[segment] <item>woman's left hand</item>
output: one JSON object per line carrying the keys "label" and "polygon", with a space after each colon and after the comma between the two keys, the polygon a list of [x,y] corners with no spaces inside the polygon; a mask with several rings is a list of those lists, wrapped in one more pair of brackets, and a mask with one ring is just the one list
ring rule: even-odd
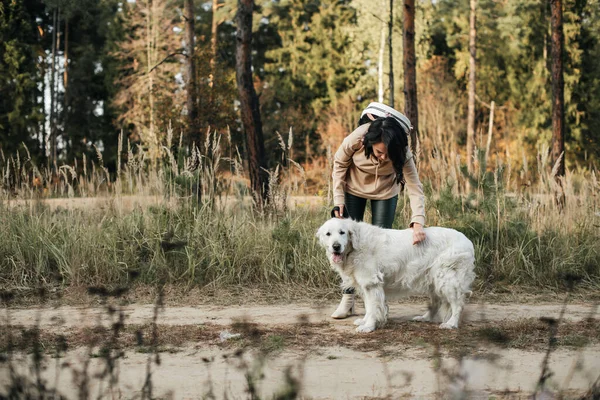
{"label": "woman's left hand", "polygon": [[425,240],[426,236],[423,226],[420,224],[415,222],[412,227],[413,231],[413,245],[415,245]]}

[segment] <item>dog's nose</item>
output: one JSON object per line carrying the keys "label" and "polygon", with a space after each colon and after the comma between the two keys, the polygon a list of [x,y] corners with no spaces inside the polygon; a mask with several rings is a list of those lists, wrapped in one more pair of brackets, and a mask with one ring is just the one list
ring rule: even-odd
{"label": "dog's nose", "polygon": [[332,245],[333,250],[337,252],[338,251],[341,249],[341,245],[338,243],[336,243]]}

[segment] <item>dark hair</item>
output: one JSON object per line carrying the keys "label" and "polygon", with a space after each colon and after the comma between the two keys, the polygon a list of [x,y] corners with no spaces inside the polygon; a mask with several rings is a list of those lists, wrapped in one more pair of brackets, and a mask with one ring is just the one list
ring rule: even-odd
{"label": "dark hair", "polygon": [[[367,114],[365,114],[359,119],[358,126],[364,125],[364,124],[373,122],[373,120],[371,120]],[[376,119],[380,117],[378,117],[373,115],[373,117]]]}
{"label": "dark hair", "polygon": [[365,148],[365,154],[367,158],[373,156],[373,146],[374,144],[383,142],[387,149],[388,156],[396,173],[396,183],[401,184],[403,190],[405,182],[403,174],[403,167],[406,160],[408,141],[408,134],[399,122],[393,117],[387,117],[385,118],[378,118],[371,123],[363,140]]}

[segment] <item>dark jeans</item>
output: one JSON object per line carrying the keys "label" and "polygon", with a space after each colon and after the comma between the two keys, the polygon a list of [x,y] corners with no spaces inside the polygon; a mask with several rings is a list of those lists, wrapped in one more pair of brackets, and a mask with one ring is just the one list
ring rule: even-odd
{"label": "dark jeans", "polygon": [[[398,200],[398,196],[397,195],[389,199],[383,200],[371,200],[372,224],[384,228],[391,229],[393,223]],[[347,193],[345,193],[345,206],[351,219],[358,221],[362,221],[366,207],[367,199],[363,198]],[[348,294],[354,293],[354,288],[348,288],[343,291],[343,293]]]}

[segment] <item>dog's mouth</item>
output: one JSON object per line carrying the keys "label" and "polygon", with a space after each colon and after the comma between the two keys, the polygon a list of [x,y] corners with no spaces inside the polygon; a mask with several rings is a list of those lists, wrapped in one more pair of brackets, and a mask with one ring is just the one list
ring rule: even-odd
{"label": "dog's mouth", "polygon": [[343,254],[339,252],[335,252],[335,250],[332,254],[332,259],[334,263],[338,263],[342,262],[343,258]]}

